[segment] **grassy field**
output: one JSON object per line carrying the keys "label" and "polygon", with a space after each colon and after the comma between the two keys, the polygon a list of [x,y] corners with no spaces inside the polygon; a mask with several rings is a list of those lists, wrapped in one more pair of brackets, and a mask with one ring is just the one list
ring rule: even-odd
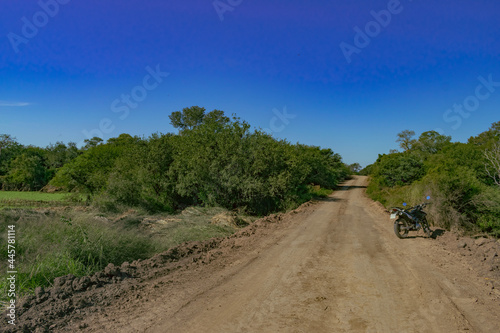
{"label": "grassy field", "polygon": [[64,201],[68,199],[69,194],[65,193],[52,193],[32,192],[10,191],[0,191],[0,200],[16,200],[39,201]]}
{"label": "grassy field", "polygon": [[39,207],[62,206],[67,206],[75,204],[75,196],[67,193],[52,193],[32,192],[10,191],[0,191],[0,209],[11,208],[30,208]]}

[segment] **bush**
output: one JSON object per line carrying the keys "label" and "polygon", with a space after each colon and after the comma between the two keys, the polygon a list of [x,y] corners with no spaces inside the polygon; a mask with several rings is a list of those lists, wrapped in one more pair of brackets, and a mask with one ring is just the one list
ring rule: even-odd
{"label": "bush", "polygon": [[373,175],[379,178],[382,184],[386,186],[392,186],[409,184],[421,178],[425,174],[424,165],[417,156],[409,153],[396,153],[394,154],[384,155],[378,158],[376,165],[373,170]]}

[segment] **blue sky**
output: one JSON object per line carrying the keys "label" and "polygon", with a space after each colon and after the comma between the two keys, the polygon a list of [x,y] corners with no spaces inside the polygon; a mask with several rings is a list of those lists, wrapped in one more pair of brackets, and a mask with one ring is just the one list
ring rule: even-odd
{"label": "blue sky", "polygon": [[499,118],[500,94],[500,2],[495,0],[390,0],[354,1],[240,0],[140,1],[136,0],[104,1],[50,0],[32,1],[2,0],[0,15],[0,133],[12,134],[20,143],[44,146],[57,141],[81,143],[89,135],[102,135],[104,139],[124,133],[143,136],[156,132],[173,132],[168,116],[171,112],[195,105],[236,114],[254,126],[269,129],[275,137],[331,149],[342,155],[345,162],[366,165],[373,162],[378,155],[397,147],[395,134],[407,128],[419,133],[435,129],[462,142],[486,129]]}

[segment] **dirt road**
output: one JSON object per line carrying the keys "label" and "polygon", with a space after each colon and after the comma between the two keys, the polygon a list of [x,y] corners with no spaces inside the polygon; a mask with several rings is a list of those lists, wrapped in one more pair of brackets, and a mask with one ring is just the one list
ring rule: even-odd
{"label": "dirt road", "polygon": [[134,288],[102,312],[91,315],[78,327],[87,332],[352,332],[500,332],[500,301],[489,294],[480,276],[437,244],[436,240],[424,238],[422,233],[411,239],[401,240],[394,235],[388,215],[364,195],[366,177],[356,177],[325,201],[305,208],[288,218],[286,222],[270,229],[258,237],[249,237],[233,244],[231,252],[223,254],[208,264],[194,265],[165,276],[156,277],[144,285]]}

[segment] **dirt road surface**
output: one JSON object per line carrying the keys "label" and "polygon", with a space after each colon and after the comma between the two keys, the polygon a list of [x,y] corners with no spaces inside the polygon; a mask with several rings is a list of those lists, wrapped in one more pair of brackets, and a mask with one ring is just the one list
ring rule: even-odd
{"label": "dirt road surface", "polygon": [[126,292],[104,309],[70,325],[64,331],[70,330],[89,332],[278,332],[500,332],[500,301],[485,285],[484,279],[452,253],[444,250],[437,240],[425,238],[423,234],[413,233],[415,237],[403,240],[395,237],[387,212],[364,195],[367,177],[355,177],[324,201],[300,209],[261,234],[235,240],[231,250],[204,264],[196,263],[164,276],[160,275]]}

